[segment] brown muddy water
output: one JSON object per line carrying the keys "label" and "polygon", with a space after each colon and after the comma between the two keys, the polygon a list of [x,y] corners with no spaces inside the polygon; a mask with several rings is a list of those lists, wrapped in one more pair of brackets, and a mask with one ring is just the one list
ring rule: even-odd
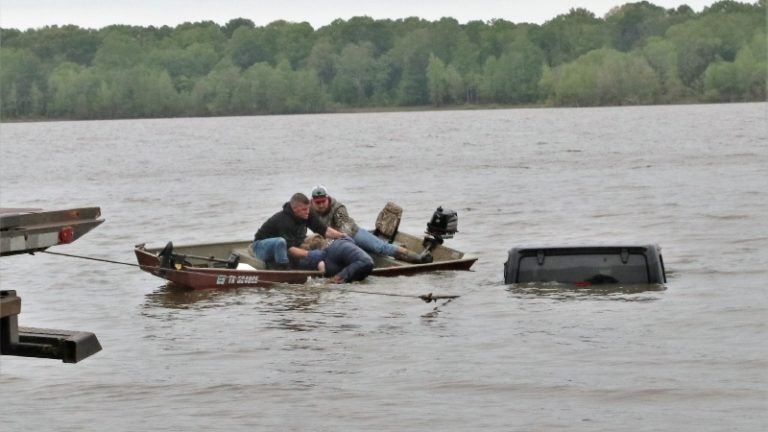
{"label": "brown muddy water", "polygon": [[[290,431],[555,431],[760,431],[768,429],[768,360],[766,293],[768,277],[768,104],[748,104],[576,109],[537,109],[5,124],[1,126],[0,206],[54,209],[99,205],[107,222],[73,244],[55,250],[134,264],[133,245],[146,242],[151,246],[246,239],[293,194],[323,183],[364,227],[371,227],[379,210],[391,199],[405,208],[401,230],[419,234],[438,204],[459,212],[459,234],[446,244],[480,257],[472,272],[448,272],[390,279],[370,278],[355,289],[402,295],[387,296],[328,290],[322,284],[198,292],[172,290],[138,268],[43,254],[5,257],[0,261],[0,288],[17,290],[23,301],[20,325],[93,331],[104,350],[74,366],[53,360],[0,357],[0,397],[3,431],[198,431],[207,430]],[[660,243],[668,272],[667,286],[584,290],[562,285],[508,286],[502,283],[506,251],[516,244],[642,241]],[[429,293],[462,295],[448,304],[426,304],[409,296]]]}

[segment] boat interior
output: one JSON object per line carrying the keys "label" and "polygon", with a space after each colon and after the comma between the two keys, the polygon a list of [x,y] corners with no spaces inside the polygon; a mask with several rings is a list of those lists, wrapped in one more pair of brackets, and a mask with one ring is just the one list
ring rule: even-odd
{"label": "boat interior", "polygon": [[[250,247],[251,241],[242,241],[178,246],[168,245],[164,248],[146,248],[147,252],[157,255],[162,254],[165,249],[169,248],[175,258],[176,262],[192,267],[223,268],[234,265],[239,269],[249,270],[254,269],[267,269],[266,263],[252,255]],[[435,262],[458,260],[464,258],[464,253],[447,247],[434,241],[431,236],[419,237],[405,233],[397,232],[393,242],[417,253],[421,253],[428,246]],[[386,267],[407,266],[412,264],[387,256],[377,255],[372,255],[375,268]]]}

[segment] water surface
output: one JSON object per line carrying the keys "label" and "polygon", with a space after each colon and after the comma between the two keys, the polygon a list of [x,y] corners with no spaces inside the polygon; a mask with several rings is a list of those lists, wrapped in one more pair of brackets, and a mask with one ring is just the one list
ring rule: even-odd
{"label": "water surface", "polygon": [[[480,257],[473,270],[389,279],[373,278],[353,288],[390,294],[386,296],[329,290],[324,285],[194,292],[170,290],[157,279],[132,267],[41,254],[4,257],[0,262],[0,287],[17,290],[23,301],[21,325],[93,331],[104,350],[74,366],[53,360],[0,357],[0,401],[7,430],[49,431],[220,430],[346,431],[443,430],[759,431],[768,428],[768,377],[765,282],[768,278],[768,139],[766,104],[429,112],[2,124],[0,206],[62,208],[99,205],[107,221],[80,241],[54,250],[133,263],[132,246],[246,239],[293,194],[323,183],[363,226],[372,226],[378,212],[390,199],[405,208],[401,230],[419,234],[438,204],[458,211],[460,232],[448,245]],[[657,242],[662,246],[669,280],[665,288],[581,290],[566,286],[504,286],[502,269],[507,250],[516,244],[560,242]],[[462,295],[450,303],[426,304],[412,297],[426,293]]]}

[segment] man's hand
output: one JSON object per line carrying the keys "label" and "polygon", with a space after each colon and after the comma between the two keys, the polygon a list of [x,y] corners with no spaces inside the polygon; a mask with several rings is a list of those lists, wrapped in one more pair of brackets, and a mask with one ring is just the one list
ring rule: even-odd
{"label": "man's hand", "polygon": [[326,238],[337,239],[338,239],[344,236],[345,234],[330,227],[328,227],[324,235]]}

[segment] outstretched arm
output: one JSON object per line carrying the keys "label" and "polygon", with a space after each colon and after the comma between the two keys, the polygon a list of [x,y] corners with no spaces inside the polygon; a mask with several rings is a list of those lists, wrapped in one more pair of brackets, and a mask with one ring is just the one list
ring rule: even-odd
{"label": "outstretched arm", "polygon": [[309,251],[300,247],[296,247],[294,246],[288,248],[288,253],[291,257],[298,258],[304,258],[308,256]]}
{"label": "outstretched arm", "polygon": [[341,232],[334,229],[330,227],[329,226],[324,234],[324,237],[333,239],[337,239],[343,237],[345,234]]}

